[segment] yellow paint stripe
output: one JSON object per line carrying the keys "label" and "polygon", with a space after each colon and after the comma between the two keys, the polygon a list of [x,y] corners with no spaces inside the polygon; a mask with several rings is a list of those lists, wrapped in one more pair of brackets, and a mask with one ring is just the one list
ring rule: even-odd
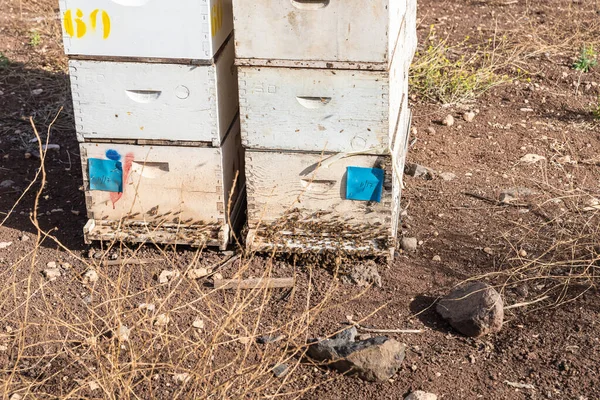
{"label": "yellow paint stripe", "polygon": [[103,11],[102,12],[102,20],[104,29],[103,34],[103,38],[106,39],[109,37],[111,29],[111,23],[110,18],[107,12]]}
{"label": "yellow paint stripe", "polygon": [[64,19],[63,17],[65,31],[69,36],[73,37],[74,35],[74,30],[71,10],[67,10],[64,14]]}
{"label": "yellow paint stripe", "polygon": [[92,12],[90,15],[90,21],[92,30],[96,31],[97,21],[97,15],[99,11],[97,8],[96,10],[92,11]]}

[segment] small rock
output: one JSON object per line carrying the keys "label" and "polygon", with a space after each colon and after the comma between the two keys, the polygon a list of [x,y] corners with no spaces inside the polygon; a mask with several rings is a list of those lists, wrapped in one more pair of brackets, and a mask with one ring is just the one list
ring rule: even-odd
{"label": "small rock", "polygon": [[170,317],[166,314],[159,314],[156,318],[154,322],[154,325],[157,326],[167,326],[170,321]]}
{"label": "small rock", "polygon": [[60,269],[56,268],[46,268],[48,269],[44,269],[43,272],[44,277],[48,279],[49,281],[53,281],[57,279],[57,278],[61,276],[61,272]]}
{"label": "small rock", "polygon": [[482,282],[475,281],[464,284],[456,288],[447,296],[438,302],[436,310],[444,319],[448,321],[453,328],[465,335],[471,337],[479,337],[491,333],[500,331],[502,327],[504,313],[502,298],[494,288]]}
{"label": "small rock", "polygon": [[31,91],[32,95],[36,95],[34,96],[40,95],[43,91],[43,89],[39,88],[35,89],[34,89]]}
{"label": "small rock", "polygon": [[417,249],[418,243],[417,238],[411,237],[403,237],[401,240],[401,249],[408,252],[413,252],[417,251]]}
{"label": "small rock", "polygon": [[156,308],[154,304],[150,303],[142,303],[138,305],[138,309],[142,310],[146,310],[151,312],[155,311]]}
{"label": "small rock", "polygon": [[22,396],[16,393],[12,394],[9,400],[22,400],[23,398]]}
{"label": "small rock", "polygon": [[0,352],[6,352],[8,350],[8,346],[4,345],[0,345]]}
{"label": "small rock", "polygon": [[518,252],[519,257],[525,258],[528,254],[526,250],[522,249],[521,248]]}
{"label": "small rock", "polygon": [[70,263],[66,262],[61,264],[61,268],[65,270],[68,270],[72,268],[72,265]]}
{"label": "small rock", "polygon": [[433,179],[434,175],[435,175],[434,171],[429,168],[425,167],[421,165],[412,163],[413,164],[407,164],[405,168],[405,173],[410,176],[414,177],[423,178],[429,180]]}
{"label": "small rock", "polygon": [[83,282],[86,283],[95,283],[99,280],[99,276],[97,272],[95,270],[91,269],[90,268],[83,276]]}
{"label": "small rock", "polygon": [[84,342],[87,345],[92,347],[97,345],[97,337],[93,336],[89,337],[87,337]]}
{"label": "small rock", "polygon": [[[393,339],[383,336],[360,341],[347,340],[338,335],[332,339],[322,340],[308,347],[308,355],[318,361],[330,361],[330,365],[342,372],[350,372],[355,373],[361,378],[368,381],[387,381],[398,371],[404,359],[406,346]],[[352,330],[344,330],[343,335],[354,337],[357,333],[354,327],[354,334],[348,335],[344,332]]]}
{"label": "small rock", "polygon": [[568,164],[572,162],[571,158],[569,155],[565,155],[567,156],[564,156],[556,158],[556,162],[557,162],[560,164]]}
{"label": "small rock", "polygon": [[441,262],[441,257],[439,255],[435,255],[432,259],[432,261],[437,262]]}
{"label": "small rock", "polygon": [[382,286],[381,276],[378,272],[377,266],[374,261],[370,260],[363,264],[353,265],[348,275],[352,281],[354,283],[361,287],[369,286],[370,285],[374,285],[378,287]]}
{"label": "small rock", "polygon": [[523,112],[531,112],[535,111],[531,108],[526,107],[524,108],[520,108],[520,111]]}
{"label": "small rock", "polygon": [[539,161],[546,160],[546,157],[536,154],[527,154],[520,158],[521,163],[522,162],[527,163],[535,163]]}
{"label": "small rock", "polygon": [[213,276],[214,279],[217,280],[221,280],[223,279],[223,275],[220,273],[215,273]]}
{"label": "small rock", "polygon": [[179,383],[187,383],[191,378],[191,376],[187,373],[181,373],[177,374],[174,374],[173,377],[174,381],[178,382]]}
{"label": "small rock", "polygon": [[534,196],[537,192],[531,189],[526,188],[522,187],[517,187],[515,188],[511,188],[500,191],[499,200],[500,202],[506,204],[510,204],[527,197]]}
{"label": "small rock", "polygon": [[200,330],[204,329],[204,322],[201,318],[197,318],[193,321],[192,326],[195,328]]}
{"label": "small rock", "polygon": [[207,276],[210,272],[207,268],[200,268],[196,269],[190,269],[187,273],[187,277],[190,279],[197,279],[202,278]]}
{"label": "small rock", "polygon": [[495,254],[494,253],[493,250],[489,247],[485,247],[483,250],[486,254],[491,255]]}
{"label": "small rock", "polygon": [[45,145],[42,145],[42,150],[46,151],[47,150],[56,150],[56,151],[60,150],[60,145],[56,144],[49,144]]}
{"label": "small rock", "polygon": [[11,180],[5,180],[1,182],[0,183],[0,188],[9,188],[13,186],[15,182]]}
{"label": "small rock", "polygon": [[92,391],[96,390],[100,388],[100,385],[94,381],[90,381],[88,384],[90,391]]}
{"label": "small rock", "polygon": [[427,133],[431,134],[435,134],[436,132],[435,128],[430,126],[431,127],[429,127],[426,129]]}
{"label": "small rock", "polygon": [[272,336],[267,335],[265,336],[261,336],[256,339],[257,343],[261,344],[274,343],[282,340],[286,337],[284,335]]}
{"label": "small rock", "polygon": [[128,327],[124,325],[120,325],[116,333],[117,338],[121,341],[127,341],[130,339],[130,335],[131,331]]}
{"label": "small rock", "polygon": [[176,270],[164,270],[160,273],[159,278],[159,283],[164,284],[170,281],[171,280],[178,278],[180,276],[180,272]]}
{"label": "small rock", "polygon": [[0,242],[0,249],[4,249],[7,248],[13,244],[13,242]]}
{"label": "small rock", "polygon": [[239,337],[238,340],[240,343],[245,345],[249,343],[250,343],[250,338],[248,337]]}
{"label": "small rock", "polygon": [[464,120],[467,122],[472,122],[474,119],[476,115],[474,112],[465,112],[463,115]]}
{"label": "small rock", "polygon": [[403,400],[437,400],[437,395],[430,393],[429,393],[422,391],[416,391],[411,393]]}
{"label": "small rock", "polygon": [[441,173],[440,176],[444,181],[451,181],[455,179],[456,177],[457,176],[453,173],[449,172],[443,172],[445,173]]}
{"label": "small rock", "polygon": [[33,155],[29,152],[25,152],[27,153],[24,153],[24,158],[26,159],[30,159],[32,156]]}
{"label": "small rock", "polygon": [[81,215],[80,214],[80,211],[78,210],[71,210],[71,213],[77,216]]}
{"label": "small rock", "polygon": [[29,236],[25,235],[24,233],[20,238],[20,240],[24,242],[24,241],[28,241],[30,239]]}
{"label": "small rock", "polygon": [[442,124],[448,127],[449,127],[453,126],[455,121],[454,122],[454,118],[452,115],[448,115],[442,120]]}
{"label": "small rock", "polygon": [[281,378],[286,376],[289,372],[289,366],[286,364],[278,364],[272,368],[273,373],[277,378]]}

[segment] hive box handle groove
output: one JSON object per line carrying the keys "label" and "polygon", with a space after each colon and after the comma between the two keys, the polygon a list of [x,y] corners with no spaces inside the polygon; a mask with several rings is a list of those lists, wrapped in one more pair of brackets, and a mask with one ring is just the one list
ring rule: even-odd
{"label": "hive box handle groove", "polygon": [[330,0],[291,0],[291,2],[294,7],[298,9],[305,10],[315,10],[323,8],[328,6],[330,2]]}
{"label": "hive box handle groove", "polygon": [[326,105],[331,101],[331,97],[315,97],[301,96],[297,96],[296,98],[299,104],[308,109],[315,109],[320,107],[324,107]]}
{"label": "hive box handle groove", "polygon": [[149,103],[158,99],[161,95],[163,91],[143,90],[126,90],[127,96],[132,100],[139,103]]}
{"label": "hive box handle groove", "polygon": [[335,186],[336,182],[335,180],[321,180],[305,179],[301,179],[302,187],[306,189],[307,191],[324,193],[329,190]]}
{"label": "hive box handle groove", "polygon": [[130,7],[134,7],[143,6],[150,2],[150,0],[110,0],[114,3],[123,6]]}

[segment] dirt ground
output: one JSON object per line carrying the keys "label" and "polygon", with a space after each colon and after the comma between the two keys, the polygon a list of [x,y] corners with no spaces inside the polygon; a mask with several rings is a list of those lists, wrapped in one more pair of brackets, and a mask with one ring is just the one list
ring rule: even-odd
{"label": "dirt ground", "polygon": [[[506,48],[514,50],[505,71],[514,80],[489,90],[468,104],[444,106],[412,92],[413,130],[408,161],[457,176],[452,180],[405,177],[403,235],[420,240],[416,253],[400,253],[391,265],[379,264],[383,287],[362,288],[336,279],[330,267],[313,261],[256,256],[243,257],[218,271],[227,278],[243,267],[245,276],[296,276],[297,288],[254,294],[215,292],[204,281],[179,277],[162,284],[157,279],[162,271],[216,266],[230,256],[207,249],[114,245],[110,248],[84,245],[82,227],[87,222],[78,147],[75,135],[66,60],[62,53],[57,3],[44,0],[0,2],[0,181],[14,181],[0,190],[0,241],[13,243],[0,251],[0,392],[7,400],[16,393],[26,398],[228,398],[400,399],[414,389],[432,392],[445,399],[599,399],[600,374],[600,302],[595,284],[598,243],[595,196],[599,196],[600,128],[591,111],[600,94],[600,66],[585,74],[571,68],[587,38],[600,38],[600,0],[482,1],[421,0],[418,7],[420,52],[427,48],[431,25],[450,43],[495,41],[506,37]],[[301,357],[301,346],[308,337],[326,336],[342,328],[348,317],[379,329],[424,329],[420,334],[389,335],[409,346],[402,370],[389,382],[369,383],[314,365]],[[458,335],[434,312],[433,301],[461,281],[478,276],[499,288],[507,305],[549,297],[532,305],[507,310],[502,332],[475,340]],[[62,109],[50,131],[49,143],[61,145],[59,150],[48,150],[45,162],[46,184],[38,200],[39,231],[30,218],[40,186],[38,146],[29,118],[33,119],[43,141],[55,116]],[[497,202],[500,191],[519,187],[529,188],[533,194],[511,206]],[[273,378],[269,368],[283,360],[295,366],[285,379]],[[255,336],[284,333],[286,341],[265,345],[255,344]],[[50,261],[61,265],[61,276],[51,282],[41,274]],[[117,256],[149,261],[143,265],[104,264]],[[115,340],[118,325],[132,327],[130,340]],[[81,276],[92,267],[101,275],[97,283],[86,283]],[[546,157],[530,164],[520,159],[529,153]],[[440,123],[448,113],[456,117],[453,127]],[[167,327],[155,322],[159,313],[170,317]],[[477,111],[473,122],[463,120],[464,111]],[[143,302],[157,305],[154,312],[138,307]],[[192,328],[192,320],[202,318],[204,329]],[[506,382],[529,384],[534,388],[516,388]],[[343,261],[343,270],[354,261]]]}

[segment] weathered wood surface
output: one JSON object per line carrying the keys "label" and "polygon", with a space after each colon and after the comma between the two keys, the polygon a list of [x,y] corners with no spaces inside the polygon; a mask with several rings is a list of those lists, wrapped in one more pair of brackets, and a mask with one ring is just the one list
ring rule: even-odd
{"label": "weathered wood surface", "polygon": [[234,16],[236,36],[236,53],[239,58],[250,59],[260,59],[362,62],[388,65],[396,40],[402,40],[398,35],[399,20],[403,19],[408,2],[417,2],[413,0],[372,0],[367,2],[358,0],[336,1],[293,0],[289,1],[269,0],[258,0],[252,1],[234,0]]}
{"label": "weathered wood surface", "polygon": [[65,52],[70,55],[81,55],[201,59],[210,59],[219,49],[233,29],[233,24],[231,0],[188,0],[166,1],[132,0],[100,0],[93,2],[85,0],[59,0]]}
{"label": "weathered wood surface", "polygon": [[214,288],[223,290],[232,289],[255,289],[278,288],[286,288],[294,286],[294,278],[253,278],[249,279],[214,279]]}
{"label": "weathered wood surface", "polygon": [[77,133],[80,141],[94,141],[98,139],[125,139],[170,140],[211,142],[214,146],[219,146],[238,111],[238,91],[236,70],[233,66],[234,58],[233,44],[231,39],[217,59],[216,64],[201,66],[170,64],[109,62],[70,60],[69,66]]}
{"label": "weathered wood surface", "polygon": [[[95,222],[94,229],[86,231],[87,240],[109,240],[113,238],[130,241],[155,241],[159,243],[183,243],[196,245],[204,243],[209,239],[222,244],[222,236],[229,240],[229,215],[228,204],[231,196],[231,207],[240,202],[244,184],[244,174],[238,172],[243,165],[243,151],[239,136],[239,123],[235,123],[221,148],[191,147],[141,146],[134,145],[81,143],[82,160],[88,217]],[[90,190],[88,164],[90,158],[106,159],[110,155],[120,154],[123,171],[123,193]]]}

